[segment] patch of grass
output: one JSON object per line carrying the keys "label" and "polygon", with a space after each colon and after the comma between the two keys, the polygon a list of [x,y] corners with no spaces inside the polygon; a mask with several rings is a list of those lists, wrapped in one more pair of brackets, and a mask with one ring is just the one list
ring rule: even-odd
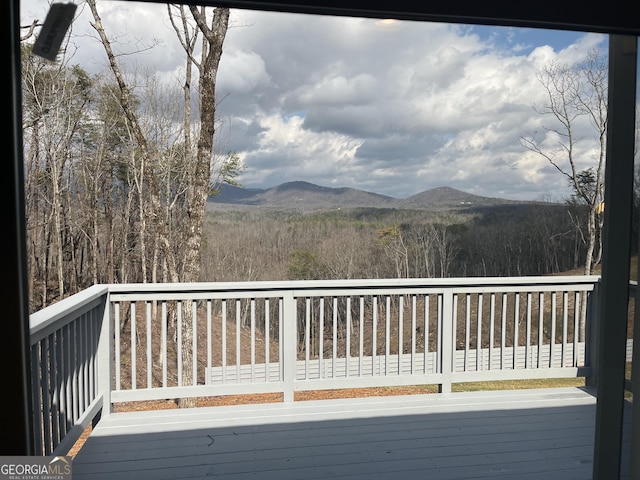
{"label": "patch of grass", "polygon": [[452,392],[469,392],[476,391],[499,390],[531,389],[542,388],[582,387],[585,386],[585,378],[579,377],[573,377],[569,378],[532,379],[522,380],[487,381],[483,382],[471,382],[452,384]]}

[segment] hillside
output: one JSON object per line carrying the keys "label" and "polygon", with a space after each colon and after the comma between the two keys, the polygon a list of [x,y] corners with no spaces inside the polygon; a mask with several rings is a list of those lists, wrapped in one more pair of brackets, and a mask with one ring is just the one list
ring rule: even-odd
{"label": "hillside", "polygon": [[353,188],[339,188],[325,187],[302,181],[285,183],[268,189],[247,189],[226,185],[221,186],[219,195],[209,197],[210,206],[219,205],[255,206],[270,208],[281,208],[302,211],[313,211],[343,208],[384,208],[407,209],[473,209],[491,206],[524,204],[528,202],[478,196],[448,187],[433,188],[407,198],[401,199]]}

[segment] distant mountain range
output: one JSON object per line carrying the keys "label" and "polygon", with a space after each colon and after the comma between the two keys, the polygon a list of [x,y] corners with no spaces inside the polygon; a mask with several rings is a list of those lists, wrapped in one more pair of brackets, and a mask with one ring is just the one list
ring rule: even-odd
{"label": "distant mountain range", "polygon": [[218,195],[208,198],[211,205],[224,204],[281,208],[308,211],[342,208],[361,208],[434,209],[464,209],[493,206],[532,203],[496,198],[478,196],[448,187],[433,188],[404,199],[400,199],[352,188],[337,188],[325,187],[302,181],[293,181],[267,189],[243,188],[223,184]]}

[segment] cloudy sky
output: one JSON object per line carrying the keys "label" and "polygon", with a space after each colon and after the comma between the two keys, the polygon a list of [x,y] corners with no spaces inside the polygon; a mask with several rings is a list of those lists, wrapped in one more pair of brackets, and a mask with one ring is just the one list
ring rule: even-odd
{"label": "cloudy sky", "polygon": [[[237,152],[246,167],[239,181],[246,187],[268,188],[287,181],[302,180],[330,187],[353,187],[402,199],[434,187],[448,186],[479,195],[517,199],[563,199],[570,193],[565,179],[545,160],[522,147],[519,139],[554,125],[550,117],[537,114],[532,106],[545,104],[545,93],[535,74],[552,60],[570,64],[581,61],[594,48],[606,49],[606,35],[501,27],[486,27],[232,10],[217,82],[220,142],[225,150]],[[136,64],[150,64],[162,79],[179,79],[184,57],[167,18],[166,5],[115,1],[98,1],[98,7],[106,30],[120,52],[133,52],[158,40],[157,46],[135,56]],[[72,42],[78,47],[73,61],[92,71],[105,71],[105,55],[88,24],[89,8],[74,22]],[[23,0],[22,23],[46,16],[48,0]],[[577,133],[585,142],[582,151],[587,167],[594,160],[586,145],[592,141],[592,130]]]}

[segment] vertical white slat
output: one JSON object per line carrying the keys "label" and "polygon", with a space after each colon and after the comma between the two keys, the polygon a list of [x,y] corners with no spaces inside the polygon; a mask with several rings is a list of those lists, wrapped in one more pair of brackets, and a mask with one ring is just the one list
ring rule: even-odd
{"label": "vertical white slat", "polygon": [[252,297],[250,305],[250,317],[251,339],[250,352],[251,360],[250,358],[251,366],[251,382],[255,384],[255,376],[256,354],[256,344],[255,346],[256,338],[256,310],[255,306],[256,300]]}
{"label": "vertical white slat", "polygon": [[284,367],[283,376],[284,389],[283,396],[284,402],[289,403],[294,401],[295,397],[296,363],[297,365],[297,340],[298,336],[297,327],[297,302],[292,292],[286,292],[282,301],[282,313],[283,337],[281,337],[282,353],[282,363]]}
{"label": "vertical white slat", "polygon": [[162,384],[163,388],[168,386],[167,383],[168,368],[167,366],[168,362],[167,355],[168,354],[167,347],[168,336],[167,333],[168,318],[167,313],[167,305],[166,301],[163,301],[161,307],[161,315],[162,321],[161,332],[162,340],[161,338],[162,358]]}
{"label": "vertical white slat", "polygon": [[542,349],[544,341],[543,332],[544,334],[544,293],[540,291],[539,295],[538,308],[539,308],[538,323],[538,340],[537,361],[536,368],[542,368]]}
{"label": "vertical white slat", "polygon": [[95,398],[94,367],[95,369],[95,357],[97,350],[97,345],[95,341],[95,334],[97,314],[96,310],[92,310],[87,325],[87,339],[88,351],[89,353],[87,359],[87,398],[88,402],[87,407]]}
{"label": "vertical white slat", "polygon": [[429,372],[427,369],[427,365],[429,349],[430,335],[430,303],[431,299],[430,294],[425,294],[424,297],[424,344],[423,373],[435,373],[432,368]]}
{"label": "vertical white slat", "polygon": [[[374,296],[372,299],[372,362],[372,376],[376,375],[375,367],[377,364],[377,337],[378,305],[378,297]],[[377,375],[381,374],[378,369]]]}
{"label": "vertical white slat", "polygon": [[345,376],[347,377],[349,376],[350,362],[350,358],[351,354],[350,350],[351,336],[351,297],[346,297],[346,334],[345,357]]}
{"label": "vertical white slat", "polygon": [[198,362],[198,349],[197,340],[198,336],[197,305],[197,301],[193,299],[192,304],[192,344],[191,348],[192,368],[192,375],[191,386],[197,386]]}
{"label": "vertical white slat", "polygon": [[332,320],[333,324],[332,345],[333,346],[332,353],[332,377],[336,377],[336,366],[337,358],[338,334],[337,324],[338,312],[338,306],[337,297],[333,297],[332,301],[333,303]]}
{"label": "vertical white slat", "polygon": [[555,350],[556,336],[556,302],[557,304],[556,296],[557,298],[556,292],[552,292],[551,297],[551,333],[550,348],[549,363],[549,367],[553,367]]}
{"label": "vertical white slat", "polygon": [[91,341],[91,331],[94,309],[89,312],[87,312],[83,329],[84,345],[84,376],[84,404],[83,411],[88,408],[92,400],[91,393],[91,385],[89,377],[90,373],[91,361],[93,351]]}
{"label": "vertical white slat", "polygon": [[437,341],[436,362],[436,367],[437,373],[444,373],[442,370],[443,343],[442,341],[443,329],[443,305],[444,301],[443,294],[438,294],[437,301],[437,330],[436,337]]}
{"label": "vertical white slat", "polygon": [[130,327],[130,348],[131,356],[130,360],[131,366],[131,387],[134,391],[137,387],[137,350],[136,339],[137,335],[136,328],[136,302],[131,302],[130,309]]}
{"label": "vertical white slat", "polygon": [[[463,371],[469,371],[469,366],[468,364],[469,360],[470,340],[470,336],[471,304],[471,294],[467,293],[465,296],[465,337],[463,363]],[[454,335],[457,336],[457,332],[454,331]],[[454,304],[454,309],[458,306]],[[455,341],[455,342],[457,346],[457,341]]]}
{"label": "vertical white slat", "polygon": [[235,337],[236,341],[235,350],[236,372],[236,383],[240,383],[241,377],[241,300],[236,298],[236,306],[235,329]]}
{"label": "vertical white slat", "polygon": [[563,305],[562,328],[562,339],[561,362],[561,367],[566,367],[567,346],[568,340],[568,312],[569,308],[568,297],[568,291],[563,291]]}
{"label": "vertical white slat", "polygon": [[[102,406],[101,417],[106,418],[113,413],[113,408],[112,395],[114,375],[114,364],[117,364],[113,354],[116,350],[115,341],[117,335],[113,332],[116,327],[113,316],[114,304],[110,302],[107,295],[105,299],[104,311],[100,312],[97,318],[96,346],[97,350],[96,359],[96,394],[102,397],[100,401]],[[114,381],[119,382],[119,375]]]}
{"label": "vertical white slat", "polygon": [[71,329],[72,347],[72,354],[71,358],[72,372],[72,420],[71,427],[74,425],[76,420],[80,417],[79,404],[79,364],[78,353],[79,349],[78,326],[79,321],[75,320],[70,325]]}
{"label": "vertical white slat", "polygon": [[[451,297],[451,305],[447,307],[446,302],[446,296],[443,306],[445,310],[449,308],[451,313],[444,314],[443,319],[445,323],[450,316],[451,327],[451,331],[445,335],[450,335],[450,343],[443,337],[443,345],[444,351],[450,350],[451,352],[450,366],[448,370],[445,364],[443,364],[443,373],[449,374],[454,372],[456,369],[456,360],[457,339],[458,307],[458,294],[454,293]],[[444,336],[446,331],[450,328],[446,328],[442,331]],[[446,323],[442,324],[446,326]]]}
{"label": "vertical white slat", "polygon": [[456,325],[457,321],[456,316],[458,298],[457,294],[453,294],[450,290],[441,295],[442,301],[441,315],[442,321],[442,328],[440,329],[442,341],[442,348],[438,355],[442,357],[441,364],[442,382],[440,388],[441,393],[451,393],[451,381],[454,368],[455,345],[456,339]]}
{"label": "vertical white slat", "polygon": [[264,353],[265,369],[265,381],[268,382],[270,381],[270,371],[271,373],[270,364],[270,303],[268,297],[264,301],[264,327],[265,349]]}
{"label": "vertical white slat", "polygon": [[212,316],[212,300],[208,299],[206,302],[206,310],[207,324],[206,328],[207,334],[206,333],[207,351],[207,368],[208,376],[205,380],[204,384],[209,384],[211,379],[210,379],[212,368],[212,339],[213,335]]}
{"label": "vertical white slat", "polygon": [[397,371],[398,375],[401,375],[402,371],[401,367],[402,363],[403,347],[403,336],[404,302],[404,296],[399,294],[398,301],[398,367]]}
{"label": "vertical white slat", "polygon": [[305,300],[305,364],[304,369],[305,373],[304,378],[309,379],[310,350],[310,342],[311,320],[311,298],[307,297]]}
{"label": "vertical white slat", "polygon": [[146,367],[147,371],[147,388],[152,388],[152,373],[153,369],[152,356],[152,345],[151,322],[151,302],[147,300],[146,305],[146,359],[147,363]]}
{"label": "vertical white slat", "polygon": [[44,456],[48,455],[44,448],[44,421],[41,414],[42,410],[40,406],[42,405],[42,389],[40,380],[42,371],[40,363],[40,353],[43,340],[42,340],[31,346],[31,378],[32,412],[34,435],[34,454],[38,456]]}
{"label": "vertical white slat", "polygon": [[60,369],[61,347],[60,332],[56,331],[51,334],[53,343],[50,348],[49,359],[50,364],[49,371],[50,380],[51,384],[49,388],[51,392],[50,396],[51,400],[51,425],[52,435],[57,445],[63,438],[60,428],[60,384],[61,380]]}
{"label": "vertical white slat", "polygon": [[411,314],[411,333],[412,331],[411,340],[411,358],[410,373],[415,374],[416,353],[416,339],[417,317],[417,295],[413,293],[412,297]]}
{"label": "vertical white slat", "polygon": [[78,347],[78,410],[80,416],[86,407],[86,372],[87,347],[86,342],[86,326],[88,313],[84,313],[78,320],[77,325]]}
{"label": "vertical white slat", "polygon": [[514,370],[517,369],[517,351],[519,344],[519,327],[520,293],[515,291],[514,296],[514,326],[513,349],[513,356],[512,367]]}
{"label": "vertical white slat", "polygon": [[495,293],[490,293],[490,316],[489,321],[490,335],[488,353],[488,368],[490,371],[493,367],[493,352],[495,341],[495,299]]}
{"label": "vertical white slat", "polygon": [[98,395],[97,376],[99,337],[100,323],[99,310],[94,310],[92,316],[91,329],[90,334],[91,340],[91,348],[92,354],[90,359],[89,374],[89,380],[91,387],[90,396],[92,403]]}
{"label": "vertical white slat", "polygon": [[477,326],[476,330],[477,334],[476,341],[476,371],[484,370],[481,355],[483,351],[482,346],[482,331],[483,309],[483,294],[479,293],[477,297]]}
{"label": "vertical white slat", "polygon": [[64,375],[64,350],[65,346],[63,342],[63,337],[62,333],[59,329],[56,333],[55,358],[56,356],[55,381],[56,389],[55,396],[55,401],[58,411],[56,420],[57,424],[57,430],[62,440],[66,432],[66,422],[64,418],[66,414],[65,391],[66,379]]}
{"label": "vertical white slat", "polygon": [[505,358],[506,336],[506,327],[507,305],[508,305],[507,298],[507,294],[503,292],[502,300],[501,323],[501,333],[500,356],[500,369],[504,371],[505,365]]}
{"label": "vertical white slat", "polygon": [[325,305],[325,301],[324,297],[320,297],[319,302],[319,378],[326,378],[327,375],[326,370],[324,367],[324,330],[325,326],[324,321]]}
{"label": "vertical white slat", "polygon": [[227,383],[227,321],[227,300],[223,299],[221,303],[221,337],[222,371],[222,383],[225,384]]}
{"label": "vertical white slat", "polygon": [[364,345],[364,297],[360,295],[359,310],[359,369],[358,367],[359,376],[362,377],[363,373],[363,367]]}
{"label": "vertical white slat", "polygon": [[73,409],[73,376],[72,351],[74,347],[72,341],[73,339],[71,333],[71,325],[67,324],[63,329],[64,341],[64,351],[65,355],[64,364],[64,374],[66,379],[65,392],[66,415],[65,416],[65,433],[69,431],[72,427]]}
{"label": "vertical white slat", "polygon": [[178,373],[177,371],[178,379],[178,386],[182,386],[183,382],[182,369],[183,371],[182,362],[182,347],[183,349],[182,342],[182,302],[178,301],[176,305],[177,313],[177,344],[178,349],[177,358],[177,365]]}
{"label": "vertical white slat", "polygon": [[385,323],[385,367],[384,372],[385,376],[389,374],[389,368],[390,346],[391,339],[390,330],[391,300],[390,295],[387,295],[386,298]]}
{"label": "vertical white slat", "polygon": [[114,303],[114,348],[115,352],[114,356],[115,368],[115,391],[121,390],[121,349],[120,326],[120,302]]}
{"label": "vertical white slat", "polygon": [[278,337],[279,357],[278,355],[279,363],[279,381],[285,381],[284,372],[284,352],[285,348],[284,343],[284,311],[285,303],[284,298],[280,297],[278,300]]}
{"label": "vertical white slat", "polygon": [[42,388],[41,403],[38,408],[42,411],[44,438],[44,443],[48,451],[52,451],[54,446],[52,435],[52,423],[51,400],[50,394],[51,388],[50,378],[51,366],[50,364],[52,348],[52,334],[43,339],[41,343],[42,349],[40,360],[40,369],[42,376]]}
{"label": "vertical white slat", "polygon": [[86,313],[76,320],[76,351],[77,373],[77,406],[78,417],[84,412],[85,391],[85,357],[86,351],[84,342],[85,338],[84,334],[84,330],[86,319]]}
{"label": "vertical white slat", "polygon": [[525,359],[525,369],[531,368],[531,333],[532,311],[532,296],[531,292],[527,292],[526,329],[526,336]]}
{"label": "vertical white slat", "polygon": [[573,362],[572,367],[579,367],[579,321],[581,309],[582,292],[578,291],[574,291],[574,315],[573,338]]}

